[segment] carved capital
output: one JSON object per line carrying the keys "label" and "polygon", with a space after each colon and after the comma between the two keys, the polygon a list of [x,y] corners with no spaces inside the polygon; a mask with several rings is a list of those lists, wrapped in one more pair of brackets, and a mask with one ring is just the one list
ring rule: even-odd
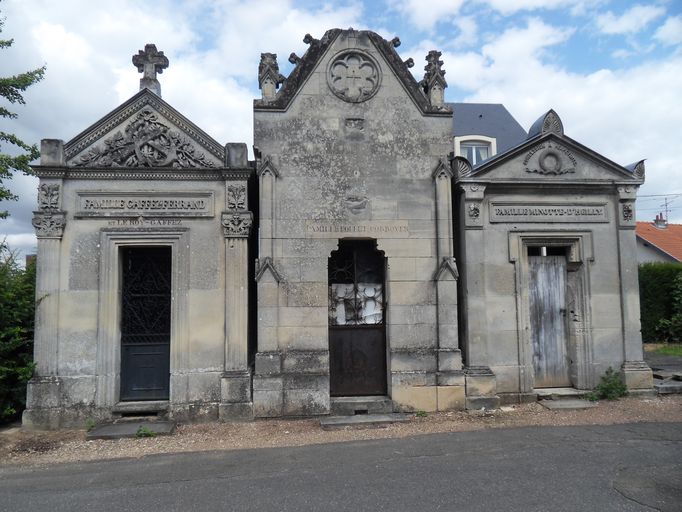
{"label": "carved capital", "polygon": [[253,214],[250,212],[234,212],[223,212],[221,215],[221,224],[223,227],[224,236],[228,238],[239,238],[248,237],[253,221]]}
{"label": "carved capital", "polygon": [[60,184],[43,184],[38,187],[38,206],[39,210],[58,210],[59,206]]}
{"label": "carved capital", "polygon": [[481,201],[484,197],[486,185],[477,183],[465,183],[460,185],[460,187],[464,194],[465,200],[476,200]]}
{"label": "carved capital", "polygon": [[38,238],[61,238],[66,223],[65,212],[59,211],[36,211],[32,220],[33,225],[36,230],[36,234]]}

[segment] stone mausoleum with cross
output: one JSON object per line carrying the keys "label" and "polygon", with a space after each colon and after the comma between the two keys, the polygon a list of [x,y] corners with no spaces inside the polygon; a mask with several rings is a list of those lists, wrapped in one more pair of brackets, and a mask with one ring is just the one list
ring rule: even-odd
{"label": "stone mausoleum with cross", "polygon": [[634,210],[637,189],[644,181],[644,164],[619,165],[565,135],[560,117],[550,109],[526,133],[501,105],[444,103],[445,75],[439,51],[428,52],[424,76],[418,81],[397,52],[398,38],[388,41],[374,32],[332,29],[319,39],[306,35],[307,53],[288,57],[294,67],[287,78],[280,73],[276,54],[264,53],[257,71],[262,97],[254,101],[253,161],[244,143],[220,144],[163,100],[157,77],[169,60],[151,44],[132,58],[141,73],[140,92],[66,143],[56,139],[42,140],[37,208],[33,220],[38,239],[35,375],[29,384],[25,425],[56,428],[139,413],[186,421],[385,412],[478,409],[528,401],[553,388],[592,389],[609,366],[620,370],[630,391],[650,390],[653,376],[643,360],[640,333]]}

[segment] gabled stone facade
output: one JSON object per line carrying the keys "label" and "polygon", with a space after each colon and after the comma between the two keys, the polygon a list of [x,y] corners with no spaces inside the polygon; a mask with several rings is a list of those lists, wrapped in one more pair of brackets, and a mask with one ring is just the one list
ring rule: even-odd
{"label": "gabled stone facade", "polygon": [[257,74],[263,97],[254,101],[254,161],[247,161],[246,144],[220,145],[161,99],[157,76],[169,63],[151,44],[132,59],[143,75],[139,93],[69,142],[43,140],[41,164],[34,169],[41,180],[34,222],[39,241],[35,358],[38,366],[29,387],[24,424],[54,428],[133,413],[152,413],[185,420],[324,415],[342,411],[367,411],[374,403],[395,411],[430,411],[488,407],[535,398],[539,387],[566,386],[589,390],[608,367],[621,368],[630,390],[651,389],[651,372],[642,361],[634,227],[634,200],[643,179],[643,164],[623,168],[565,136],[559,115],[550,110],[531,129],[527,140],[475,166],[453,153],[453,115],[442,94],[447,85],[440,51],[428,52],[423,79],[417,81],[396,51],[399,39],[388,41],[373,32],[333,29],[318,40],[307,34],[308,52],[288,57],[294,68],[287,78],[280,73],[276,54],[263,52]]}

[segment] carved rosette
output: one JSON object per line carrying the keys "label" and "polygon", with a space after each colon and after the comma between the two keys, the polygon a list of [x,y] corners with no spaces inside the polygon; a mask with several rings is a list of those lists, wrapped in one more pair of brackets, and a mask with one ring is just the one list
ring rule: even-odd
{"label": "carved rosette", "polygon": [[54,211],[36,211],[32,220],[33,225],[36,230],[36,234],[38,238],[62,238],[66,221],[64,212]]}
{"label": "carved rosette", "polygon": [[622,205],[622,219],[627,222],[633,220],[634,216],[634,210],[632,205],[628,203],[626,203]]}
{"label": "carved rosette", "polygon": [[357,50],[342,51],[332,59],[327,72],[327,80],[329,88],[338,98],[351,103],[358,103],[366,101],[376,94],[379,88],[381,80],[381,74],[379,66],[371,56]]}
{"label": "carved rosette", "polygon": [[223,233],[226,238],[243,238],[248,237],[253,221],[253,214],[250,212],[232,212],[223,212],[221,216],[221,224],[223,228]]}
{"label": "carved rosette", "polygon": [[461,184],[461,189],[464,194],[464,211],[462,217],[464,223],[465,229],[481,229],[483,225],[482,205],[485,194],[486,185],[475,183]]}

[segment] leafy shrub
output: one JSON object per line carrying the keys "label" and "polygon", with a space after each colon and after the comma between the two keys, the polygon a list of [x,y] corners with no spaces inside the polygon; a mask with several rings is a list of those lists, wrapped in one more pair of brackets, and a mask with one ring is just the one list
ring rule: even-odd
{"label": "leafy shrub", "polygon": [[157,436],[157,433],[155,432],[145,425],[141,425],[137,430],[135,436],[138,438],[152,438]]}
{"label": "leafy shrub", "polygon": [[35,263],[29,263],[25,269],[21,268],[17,261],[16,253],[10,250],[5,242],[0,242],[0,423],[10,421],[18,417],[25,406],[26,384],[31,377],[34,369],[33,358],[33,339],[35,283]]}
{"label": "leafy shrub", "polygon": [[627,394],[627,388],[622,379],[620,373],[613,370],[610,366],[601,378],[599,383],[593,392],[587,395],[587,399],[594,401],[599,399],[614,400]]}
{"label": "leafy shrub", "polygon": [[672,308],[672,315],[668,318],[664,318],[659,320],[656,330],[659,341],[678,343],[682,343],[682,272],[677,274],[674,279],[670,297],[670,301]]}
{"label": "leafy shrub", "polygon": [[677,276],[682,275],[682,263],[646,263],[639,266],[639,279],[642,333],[642,337],[645,342],[652,342],[659,341],[657,330],[661,320],[671,320],[674,315],[674,309],[672,296]]}

